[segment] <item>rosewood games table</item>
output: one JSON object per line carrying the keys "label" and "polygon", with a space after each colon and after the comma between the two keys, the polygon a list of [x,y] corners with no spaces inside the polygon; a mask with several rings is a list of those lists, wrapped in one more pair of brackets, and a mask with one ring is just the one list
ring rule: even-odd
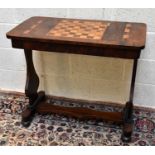
{"label": "rosewood games table", "polygon": [[[123,124],[122,140],[128,142],[131,140],[131,137],[133,125],[133,119],[132,115],[133,107],[133,97],[135,80],[137,64],[137,59],[139,58],[141,50],[145,47],[146,31],[146,25],[142,23],[118,22],[112,21],[90,20],[68,19],[63,18],[41,17],[32,17],[19,25],[9,32],[7,34],[7,38],[10,38],[12,42],[12,47],[15,48],[24,49],[27,67],[27,77],[25,89],[25,93],[29,100],[29,106],[23,111],[22,116],[22,123],[25,127],[29,126],[31,122],[35,112],[44,113],[48,112],[53,113],[80,118],[93,119],[101,119],[109,121],[112,121]],[[86,55],[99,56],[119,58],[129,59],[133,59],[133,69],[129,100],[125,105],[123,112],[104,112],[83,108],[78,108],[65,107],[54,105],[49,104],[45,102],[45,94],[43,91],[37,92],[39,84],[39,78],[35,70],[33,63],[32,54],[32,50],[66,53],[82,54]]]}

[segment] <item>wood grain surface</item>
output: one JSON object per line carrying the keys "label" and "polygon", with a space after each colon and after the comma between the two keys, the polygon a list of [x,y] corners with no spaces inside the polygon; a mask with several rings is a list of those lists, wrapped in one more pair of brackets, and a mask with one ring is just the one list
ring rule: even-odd
{"label": "wood grain surface", "polygon": [[139,23],[119,22],[111,21],[91,20],[69,19],[60,18],[44,17],[33,17],[25,21],[9,32],[8,31],[7,36],[8,38],[24,40],[28,40],[46,42],[67,43],[72,44],[91,45],[112,46],[133,47],[141,49],[144,48],[146,37],[146,25],[143,23]]}

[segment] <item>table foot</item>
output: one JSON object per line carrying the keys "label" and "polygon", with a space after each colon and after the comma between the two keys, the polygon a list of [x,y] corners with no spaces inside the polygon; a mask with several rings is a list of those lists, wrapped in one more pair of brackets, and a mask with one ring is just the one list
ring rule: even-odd
{"label": "table foot", "polygon": [[38,94],[38,96],[34,102],[32,104],[28,105],[28,107],[23,111],[22,116],[22,125],[25,127],[31,126],[30,125],[33,119],[34,115],[36,111],[36,108],[41,101],[45,100],[45,93],[42,91],[41,90]]}
{"label": "table foot", "polygon": [[22,119],[21,124],[25,127],[29,127],[33,119],[35,112],[36,111],[32,110],[28,107],[23,111],[22,115]]}
{"label": "table foot", "polygon": [[131,124],[125,124],[123,128],[125,128],[123,130],[122,137],[121,138],[123,142],[131,142],[132,130],[133,125]]}
{"label": "table foot", "polygon": [[133,103],[131,102],[127,102],[124,109],[123,114],[123,131],[122,136],[121,138],[123,142],[130,142],[131,140],[132,133],[133,129],[133,118],[132,114],[133,110]]}

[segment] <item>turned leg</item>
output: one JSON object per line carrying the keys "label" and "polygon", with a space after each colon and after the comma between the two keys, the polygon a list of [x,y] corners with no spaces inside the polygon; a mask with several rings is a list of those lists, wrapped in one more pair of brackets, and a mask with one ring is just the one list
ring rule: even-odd
{"label": "turned leg", "polygon": [[133,103],[131,102],[127,102],[124,109],[123,114],[123,126],[122,141],[125,142],[130,142],[131,140],[132,133],[133,127],[133,119],[132,115],[133,109]]}
{"label": "turned leg", "polygon": [[123,112],[123,126],[122,141],[125,142],[130,142],[131,140],[132,133],[133,127],[133,115],[132,117],[133,113],[133,96],[134,92],[135,80],[136,75],[137,63],[137,59],[134,59],[133,66],[132,78],[130,90],[130,95],[129,100],[126,104]]}
{"label": "turned leg", "polygon": [[[42,92],[38,94],[37,92],[39,85],[39,79],[38,75],[37,75],[34,67],[32,54],[32,50],[26,49],[24,51],[25,55],[27,70],[26,84],[25,89],[25,93],[26,95],[29,99],[29,104],[27,108],[23,111],[22,116],[22,122],[23,126],[27,127],[28,126],[29,126],[32,120],[33,116],[35,112],[35,108],[37,105],[38,102],[39,104],[39,98],[40,100],[44,97],[44,93]],[[41,96],[43,97],[40,97]]]}

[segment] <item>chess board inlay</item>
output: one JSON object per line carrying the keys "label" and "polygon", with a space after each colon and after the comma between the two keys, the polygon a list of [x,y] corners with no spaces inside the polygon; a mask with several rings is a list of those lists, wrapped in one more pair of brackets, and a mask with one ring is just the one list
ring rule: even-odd
{"label": "chess board inlay", "polygon": [[73,38],[86,39],[101,40],[103,35],[106,30],[109,25],[110,27],[110,23],[105,23],[96,21],[90,22],[92,21],[73,20],[62,20],[46,34],[48,35],[46,36],[57,37],[62,37]]}

